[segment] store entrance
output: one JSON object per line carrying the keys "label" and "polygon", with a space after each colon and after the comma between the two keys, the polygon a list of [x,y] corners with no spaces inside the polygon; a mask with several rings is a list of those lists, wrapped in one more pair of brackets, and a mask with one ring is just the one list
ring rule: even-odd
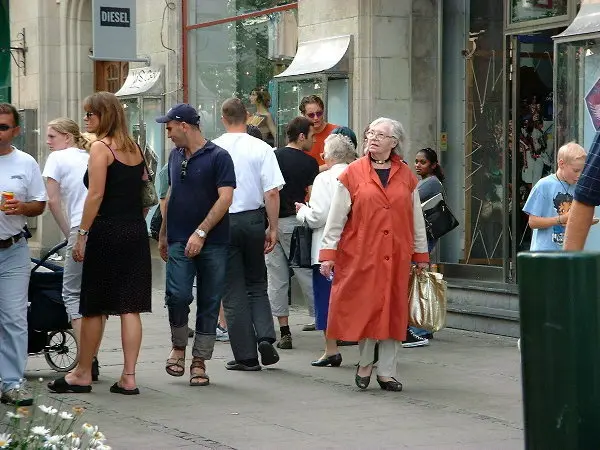
{"label": "store entrance", "polygon": [[552,36],[560,33],[563,29],[554,29],[532,34],[510,36],[509,45],[512,52],[510,86],[508,137],[509,141],[509,165],[511,169],[508,173],[511,255],[512,262],[518,252],[529,250],[532,232],[528,225],[528,216],[522,210],[533,187],[541,178],[555,171],[554,118],[553,103],[554,69],[554,50]]}

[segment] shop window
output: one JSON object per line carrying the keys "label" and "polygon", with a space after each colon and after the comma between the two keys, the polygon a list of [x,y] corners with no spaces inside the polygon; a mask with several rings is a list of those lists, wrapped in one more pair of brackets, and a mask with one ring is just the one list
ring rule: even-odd
{"label": "shop window", "polygon": [[568,8],[567,7],[568,0],[510,0],[510,23],[516,23],[567,15]]}
{"label": "shop window", "polygon": [[504,141],[503,116],[503,78],[504,74],[503,53],[503,11],[500,2],[478,2],[471,2],[469,45],[465,52],[467,93],[466,104],[466,130],[464,156],[464,203],[465,207],[464,224],[464,246],[458,262],[469,264],[503,266],[503,240],[507,237],[503,225],[504,208],[506,195],[503,180],[506,145]]}
{"label": "shop window", "polygon": [[270,99],[270,104],[266,106],[275,122],[278,114],[273,108],[276,102],[275,84],[272,77],[284,70],[294,57],[297,46],[297,28],[296,9],[190,30],[188,37],[188,46],[189,100],[200,112],[203,129],[208,138],[213,138],[224,132],[220,117],[220,106],[225,99],[235,96],[243,100],[251,113],[255,113],[258,107],[254,96],[249,95],[256,90],[262,91],[261,97]]}
{"label": "shop window", "polygon": [[188,0],[188,24],[203,23],[250,13],[288,4],[295,2],[288,0]]}

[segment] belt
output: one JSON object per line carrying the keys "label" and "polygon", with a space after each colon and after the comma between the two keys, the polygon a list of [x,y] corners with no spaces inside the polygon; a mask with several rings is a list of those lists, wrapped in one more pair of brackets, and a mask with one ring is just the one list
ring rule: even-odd
{"label": "belt", "polygon": [[19,233],[9,238],[4,240],[0,240],[0,249],[5,249],[10,248],[13,244],[17,242],[23,237],[23,233]]}

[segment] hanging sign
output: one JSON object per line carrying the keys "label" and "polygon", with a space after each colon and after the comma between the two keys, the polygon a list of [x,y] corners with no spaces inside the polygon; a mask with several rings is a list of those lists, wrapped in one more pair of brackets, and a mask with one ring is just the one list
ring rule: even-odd
{"label": "hanging sign", "polygon": [[442,132],[440,135],[440,150],[443,151],[447,150],[448,144],[448,136],[447,132]]}
{"label": "hanging sign", "polygon": [[136,31],[136,0],[92,0],[93,18],[93,56],[95,60],[105,60],[109,61],[113,60],[122,61],[133,60],[137,59]]}

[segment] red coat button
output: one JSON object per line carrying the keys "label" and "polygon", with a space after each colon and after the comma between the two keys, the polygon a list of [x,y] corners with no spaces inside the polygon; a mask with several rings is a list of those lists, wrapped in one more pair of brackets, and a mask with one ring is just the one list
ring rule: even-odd
{"label": "red coat button", "polygon": [[385,260],[387,261],[391,258],[389,256],[385,256]]}
{"label": "red coat button", "polygon": [[388,235],[389,233],[388,229],[387,231],[386,229],[384,232],[384,235]]}

